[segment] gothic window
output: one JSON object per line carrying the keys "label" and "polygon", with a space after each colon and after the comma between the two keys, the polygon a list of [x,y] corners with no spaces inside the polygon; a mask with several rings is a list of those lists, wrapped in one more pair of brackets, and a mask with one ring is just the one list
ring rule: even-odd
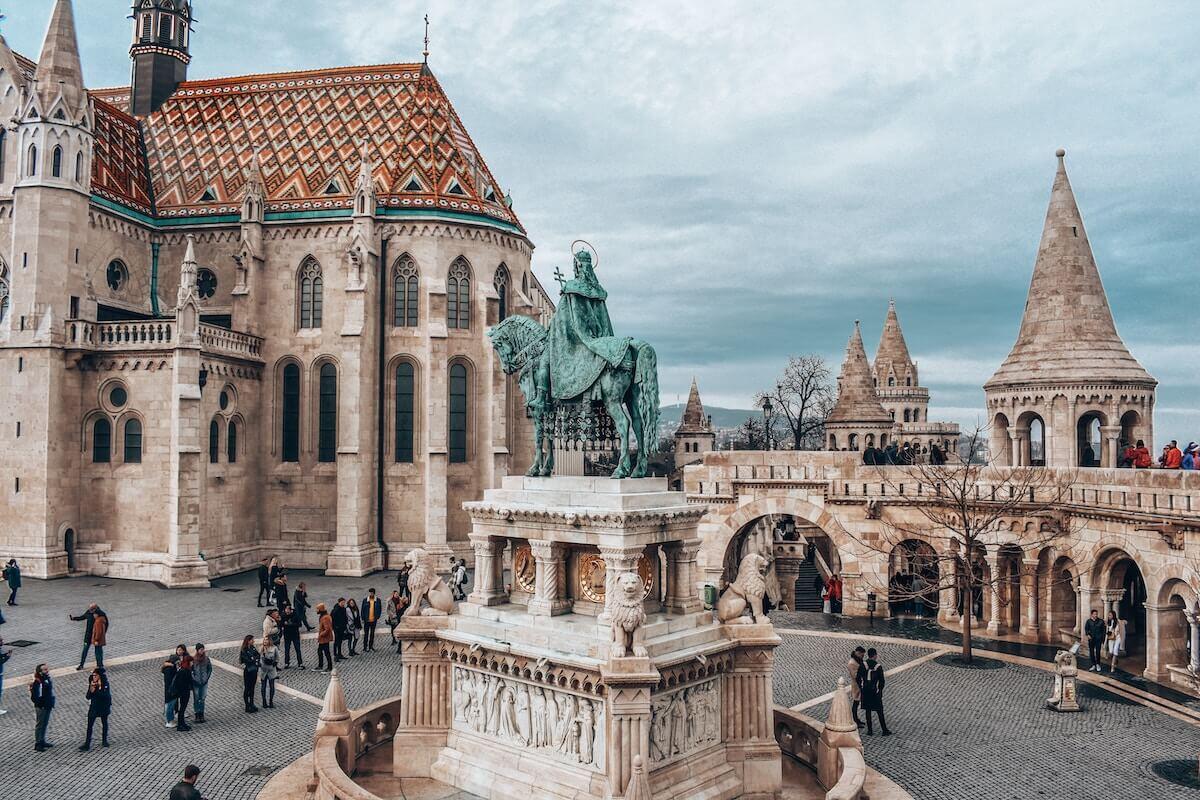
{"label": "gothic window", "polygon": [[298,365],[291,363],[284,367],[282,375],[282,407],[281,456],[283,462],[299,462],[299,456],[300,375],[300,370]]}
{"label": "gothic window", "polygon": [[912,387],[912,380],[911,376],[906,378],[906,386]]}
{"label": "gothic window", "polygon": [[219,463],[220,435],[219,423],[217,419],[210,420],[208,448],[209,463],[214,464]]}
{"label": "gothic window", "polygon": [[0,182],[3,182],[5,178],[6,166],[5,150],[6,138],[6,132],[0,129]]}
{"label": "gothic window", "polygon": [[468,378],[466,365],[455,363],[450,366],[449,376],[449,463],[466,463],[468,455]]}
{"label": "gothic window", "polygon": [[83,179],[83,153],[79,152],[76,156],[75,165],[75,181],[78,183],[82,183]]}
{"label": "gothic window", "polygon": [[301,264],[299,283],[299,328],[320,328],[322,324],[323,296],[323,284],[321,267],[315,259],[309,257]]}
{"label": "gothic window", "polygon": [[508,306],[507,302],[508,298],[509,273],[505,264],[501,263],[496,271],[494,279],[494,284],[499,300],[499,313],[498,317],[499,321],[503,321],[508,315]]}
{"label": "gothic window", "polygon": [[141,39],[146,42],[152,38],[152,27],[153,19],[151,14],[147,13],[141,16]]}
{"label": "gothic window", "polygon": [[452,264],[448,273],[447,288],[447,324],[449,328],[469,329],[470,311],[470,283],[471,277],[469,264],[464,258],[458,257]]}
{"label": "gothic window", "polygon": [[124,463],[140,463],[142,459],[142,425],[139,419],[131,418],[125,422],[124,433]]}
{"label": "gothic window", "polygon": [[393,313],[393,325],[397,327],[415,327],[418,323],[418,271],[414,260],[408,254],[404,254],[397,261],[394,268],[393,283],[394,306]]}
{"label": "gothic window", "polygon": [[903,422],[910,422],[910,412],[908,409],[904,409],[903,414]]}
{"label": "gothic window", "polygon": [[891,387],[895,386],[895,378],[889,375],[888,380],[888,386]]}
{"label": "gothic window", "polygon": [[237,454],[238,430],[236,422],[230,421],[228,425],[227,434],[227,462],[232,464],[237,462]]}
{"label": "gothic window", "polygon": [[160,17],[160,22],[159,37],[161,42],[170,43],[173,37],[174,30],[173,25],[173,17],[167,14],[162,14]]}
{"label": "gothic window", "polygon": [[218,283],[216,275],[209,269],[205,268],[200,268],[197,272],[197,292],[201,300],[211,299],[214,296]]}
{"label": "gothic window", "polygon": [[412,463],[414,459],[414,447],[415,371],[412,363],[402,362],[397,367],[395,393],[395,461],[401,463]]}
{"label": "gothic window", "polygon": [[30,145],[27,156],[26,174],[31,177],[37,175],[37,169],[38,151],[36,145]]}
{"label": "gothic window", "polygon": [[528,273],[522,273],[522,293],[528,298],[530,294],[529,280]]}
{"label": "gothic window", "polygon": [[326,363],[321,366],[319,373],[318,443],[318,461],[324,463],[336,462],[337,404],[337,369],[332,363]]}
{"label": "gothic window", "polygon": [[63,152],[61,146],[55,146],[52,152],[51,167],[51,172],[53,177],[61,177],[62,173],[62,162]]}
{"label": "gothic window", "polygon": [[93,463],[109,463],[111,459],[111,424],[108,419],[103,417],[96,420],[93,426],[93,448],[92,459]]}
{"label": "gothic window", "polygon": [[9,296],[10,292],[7,270],[7,265],[2,261],[0,261],[0,323],[2,323],[6,318],[10,302]]}
{"label": "gothic window", "polygon": [[109,263],[106,272],[106,282],[110,290],[114,292],[120,292],[124,287],[128,280],[128,269],[121,260],[114,260]]}

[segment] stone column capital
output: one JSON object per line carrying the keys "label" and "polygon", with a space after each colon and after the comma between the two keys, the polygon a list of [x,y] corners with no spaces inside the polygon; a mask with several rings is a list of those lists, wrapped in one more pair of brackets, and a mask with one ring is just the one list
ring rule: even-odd
{"label": "stone column capital", "polygon": [[[1100,591],[1100,595],[1103,600],[1107,602],[1118,602],[1124,598],[1125,594],[1125,589],[1105,589]],[[1147,603],[1145,607],[1150,608],[1150,604]]]}

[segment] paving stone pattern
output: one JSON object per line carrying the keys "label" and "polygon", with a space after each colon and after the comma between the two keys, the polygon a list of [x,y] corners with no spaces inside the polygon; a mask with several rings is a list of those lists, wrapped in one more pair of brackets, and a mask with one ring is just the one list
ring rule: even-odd
{"label": "paving stone pattern", "polygon": [[[777,704],[790,707],[829,693],[836,687],[838,678],[848,675],[845,666],[852,650],[859,643],[853,640],[790,634],[781,634],[782,643],[776,650],[776,667],[774,679],[774,697]],[[898,643],[861,642],[864,647],[877,647],[881,661],[888,667],[897,666],[930,653],[929,649]]]}

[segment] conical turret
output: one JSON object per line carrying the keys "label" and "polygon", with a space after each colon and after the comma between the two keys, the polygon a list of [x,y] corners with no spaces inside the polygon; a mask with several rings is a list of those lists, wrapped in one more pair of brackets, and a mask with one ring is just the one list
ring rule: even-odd
{"label": "conical turret", "polygon": [[689,397],[682,416],[679,432],[687,433],[702,432],[708,430],[704,409],[699,395],[698,386],[694,377],[690,388]]}
{"label": "conical turret", "polygon": [[873,365],[875,375],[879,386],[885,386],[890,375],[899,384],[904,384],[907,378],[911,378],[911,385],[918,385],[916,367],[910,356],[898,318],[894,300],[890,300],[883,330]]}
{"label": "conical turret", "polygon": [[1060,148],[1051,196],[1018,338],[1007,359],[985,385],[988,390],[1025,385],[1044,385],[1081,382],[1128,383],[1146,387],[1157,383],[1131,355],[1117,333],[1110,308],[1065,167],[1065,151]]}
{"label": "conical turret", "polygon": [[35,73],[38,93],[44,105],[44,109],[47,113],[61,90],[65,101],[72,114],[78,110],[85,92],[71,0],[56,0]]}
{"label": "conical turret", "polygon": [[838,396],[836,404],[826,420],[827,424],[832,423],[877,423],[889,430],[892,424],[891,415],[883,408],[878,399],[862,339],[859,321],[855,320],[854,330],[846,348],[846,354],[838,380]]}

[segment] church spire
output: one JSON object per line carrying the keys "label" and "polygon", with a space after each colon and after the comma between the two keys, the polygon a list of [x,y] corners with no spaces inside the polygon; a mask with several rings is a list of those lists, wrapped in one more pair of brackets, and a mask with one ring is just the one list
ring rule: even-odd
{"label": "church spire", "polygon": [[697,432],[707,430],[705,412],[699,395],[697,381],[693,377],[687,402],[683,413],[679,430],[686,432]]}
{"label": "church spire", "polygon": [[1153,386],[1155,381],[1131,355],[1119,336],[1065,166],[1065,151],[1059,148],[1051,196],[1018,337],[1009,356],[984,387],[1032,383],[1061,383],[1065,381],[1130,381]]}
{"label": "church spire", "polygon": [[34,76],[38,91],[47,112],[61,90],[69,109],[73,112],[78,111],[80,101],[85,95],[85,91],[71,0],[56,0]]}
{"label": "church spire", "polygon": [[894,300],[889,300],[889,306],[874,363],[874,371],[880,386],[886,385],[889,367],[892,375],[901,382],[908,376],[912,376],[912,383],[916,384],[916,371],[907,347],[905,339],[899,322]]}
{"label": "church spire", "polygon": [[845,357],[838,380],[838,396],[835,406],[827,418],[826,423],[877,423],[890,430],[892,422],[891,416],[880,404],[874,385],[861,334],[860,323],[856,320],[853,332],[847,344]]}

